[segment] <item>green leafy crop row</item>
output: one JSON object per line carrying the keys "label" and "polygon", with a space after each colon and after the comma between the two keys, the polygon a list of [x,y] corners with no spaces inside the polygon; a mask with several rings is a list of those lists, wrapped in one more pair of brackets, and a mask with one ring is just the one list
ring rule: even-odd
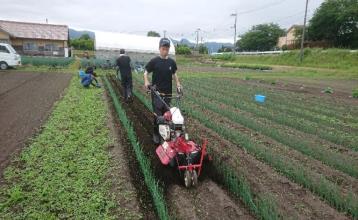
{"label": "green leafy crop row", "polygon": [[239,145],[255,156],[257,158],[264,161],[294,181],[302,185],[318,195],[340,211],[343,211],[350,214],[355,218],[358,217],[358,200],[352,193],[346,196],[342,196],[337,185],[329,181],[322,176],[318,181],[311,175],[310,171],[305,168],[301,165],[296,163],[292,163],[285,158],[275,153],[268,148],[258,144],[253,141],[247,136],[224,126],[219,126],[217,122],[212,120],[212,118],[202,113],[204,109],[194,109],[191,105],[186,105],[185,108],[190,115],[198,120],[207,127],[212,129],[223,137]]}
{"label": "green leafy crop row", "polygon": [[[191,94],[187,89],[186,96],[185,109],[189,115],[197,119],[203,124],[234,143],[238,144],[260,159],[272,166],[294,181],[302,185],[318,195],[334,207],[341,211],[347,212],[354,217],[358,217],[358,202],[356,196],[352,193],[346,196],[341,195],[339,187],[322,176],[318,180],[312,171],[299,164],[291,162],[285,158],[275,153],[264,145],[260,145],[251,140],[251,138],[220,124],[220,122],[216,121],[210,116],[203,114],[203,110],[211,110],[219,114],[225,112],[225,117],[228,117],[235,122],[244,123],[245,126],[249,126],[257,130],[262,131],[262,124],[258,125],[255,121],[242,117],[215,104],[215,100],[222,100],[221,96],[215,92],[211,92],[214,87],[210,90],[207,88],[200,90],[200,93]],[[356,175],[354,163],[346,163],[343,158],[335,161],[336,155],[332,155],[311,150],[308,145],[300,145],[297,149],[309,154],[315,154],[319,158],[326,158],[334,167],[336,165],[351,174]],[[276,138],[279,133],[272,129],[270,133],[274,134]],[[193,90],[200,85],[196,84],[190,87],[190,90]],[[201,102],[200,99],[206,96],[209,98]],[[199,106],[203,107],[197,109],[192,106]],[[294,146],[295,142],[287,139]],[[142,83],[141,79],[135,79],[139,82]],[[268,133],[270,130],[265,128]],[[280,136],[281,142],[283,137]],[[208,102],[208,99],[213,100]],[[190,104],[187,103],[189,99]],[[220,91],[216,89],[214,91]]]}
{"label": "green leafy crop row", "polygon": [[215,78],[205,78],[205,80],[192,78],[190,76],[189,79],[184,81],[189,81],[196,84],[196,86],[200,86],[201,84],[210,85],[220,86],[220,93],[227,91],[233,94],[238,94],[247,96],[251,96],[258,92],[266,94],[268,96],[269,100],[273,102],[273,104],[279,104],[284,105],[291,109],[294,109],[298,111],[304,111],[309,113],[313,113],[322,117],[333,119],[335,121],[338,119],[343,122],[347,124],[349,122],[358,123],[358,118],[353,116],[358,113],[358,109],[351,106],[346,105],[342,106],[340,105],[338,106],[326,100],[320,99],[310,99],[303,94],[295,93],[287,91],[281,91],[273,90],[266,88],[240,84],[230,79],[220,78],[219,80]]}
{"label": "green leafy crop row", "polygon": [[159,186],[155,177],[151,169],[150,161],[145,155],[137,139],[136,134],[133,127],[131,123],[127,117],[125,111],[118,100],[118,98],[113,89],[107,77],[104,77],[104,81],[112,98],[114,106],[116,110],[117,114],[125,129],[128,136],[130,142],[133,147],[142,172],[144,177],[145,182],[152,196],[153,201],[155,205],[157,213],[160,219],[169,219],[169,215],[167,209],[163,195],[163,190]]}
{"label": "green leafy crop row", "polygon": [[338,130],[333,127],[322,127],[319,123],[313,122],[308,121],[303,118],[297,118],[297,117],[288,115],[280,111],[274,109],[270,109],[265,106],[258,105],[251,101],[239,99],[235,96],[226,94],[222,92],[218,93],[209,90],[209,88],[215,88],[216,91],[221,91],[220,86],[216,86],[216,87],[212,85],[208,86],[203,85],[199,86],[195,86],[191,83],[188,84],[191,84],[190,88],[194,91],[198,91],[201,94],[205,96],[211,96],[209,97],[215,96],[216,100],[232,106],[239,109],[250,112],[254,114],[259,117],[266,118],[270,120],[279,124],[288,126],[306,133],[316,135],[331,142],[352,148],[354,151],[358,150],[358,139],[355,135],[346,133]]}
{"label": "green leafy crop row", "polygon": [[59,66],[63,67],[67,66],[73,62],[74,60],[74,58],[55,57],[38,57],[22,56],[21,59],[23,65],[27,65],[40,66]]}
{"label": "green leafy crop row", "polygon": [[110,165],[108,152],[106,147],[111,143],[109,136],[109,129],[106,124],[107,120],[106,116],[107,112],[102,99],[103,89],[84,89],[78,82],[77,78],[73,77],[65,96],[58,102],[40,134],[32,140],[31,144],[22,151],[19,157],[5,172],[6,185],[2,185],[0,192],[0,219],[112,219],[111,210],[115,205],[109,194],[110,182],[107,176]]}
{"label": "green leafy crop row", "polygon": [[[255,118],[251,119],[242,114],[238,113],[234,107],[242,109],[242,102],[236,102],[233,100],[229,101],[220,94],[201,91],[195,88],[191,91],[197,91],[197,93],[187,93],[187,99],[191,100],[192,102],[202,106],[209,110],[216,112],[236,123],[242,124],[244,126],[259,132],[308,156],[315,158],[330,166],[348,174],[354,177],[358,177],[358,169],[357,165],[354,161],[354,158],[347,157],[337,152],[331,152],[327,150],[323,151],[321,146],[314,146],[307,141],[286,132],[284,130],[276,129],[268,124],[264,123],[260,123]],[[229,106],[223,107],[220,103],[226,103]],[[271,117],[275,117],[278,115],[274,115]],[[246,111],[245,107],[243,110]]]}
{"label": "green leafy crop row", "polygon": [[[267,94],[268,99],[264,106],[265,109],[274,110],[277,112],[284,113],[290,116],[293,116],[317,123],[317,125],[335,129],[345,131],[353,129],[358,129],[358,124],[353,122],[349,123],[350,118],[344,117],[345,118],[339,117],[347,114],[340,114],[340,111],[331,112],[327,115],[321,112],[319,113],[307,109],[308,106],[314,107],[314,104],[306,104],[307,100],[288,94],[280,95],[282,92],[273,92],[267,89],[259,88],[254,88],[247,85],[232,84],[229,80],[220,80],[212,81],[209,79],[199,84],[196,80],[185,80],[184,83],[189,84],[191,88],[194,86],[208,89],[215,86],[220,93],[228,97],[232,97],[232,94],[237,94],[235,96],[238,101],[252,102],[254,94],[259,93]],[[328,107],[321,106],[319,109],[327,109]],[[294,99],[293,103],[290,99]],[[333,112],[334,116],[331,116]],[[257,107],[261,106],[256,105]]]}

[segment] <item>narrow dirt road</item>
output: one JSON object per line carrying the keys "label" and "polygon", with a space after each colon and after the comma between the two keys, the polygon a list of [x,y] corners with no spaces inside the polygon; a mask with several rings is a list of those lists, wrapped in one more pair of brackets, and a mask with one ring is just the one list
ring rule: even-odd
{"label": "narrow dirt road", "polygon": [[8,165],[13,154],[21,150],[25,145],[27,140],[33,136],[47,118],[55,101],[59,99],[65,88],[67,87],[72,76],[71,74],[57,73],[24,73],[12,71],[0,71],[0,157],[0,182],[2,181],[4,168]]}

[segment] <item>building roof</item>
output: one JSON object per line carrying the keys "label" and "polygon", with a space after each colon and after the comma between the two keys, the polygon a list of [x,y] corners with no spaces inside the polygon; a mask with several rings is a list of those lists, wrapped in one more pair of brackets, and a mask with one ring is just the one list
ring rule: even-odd
{"label": "building roof", "polygon": [[[146,53],[159,53],[159,43],[160,37],[150,37],[138,35],[120,33],[108,32],[95,31],[95,44],[96,50],[118,50],[123,48],[127,51]],[[171,40],[171,45],[169,54],[175,55],[175,48],[173,43]]]}
{"label": "building roof", "polygon": [[21,22],[0,20],[0,28],[6,32],[12,37],[20,38],[35,39],[61,40],[68,40],[68,27],[65,25],[57,25],[51,24],[35,23]]}

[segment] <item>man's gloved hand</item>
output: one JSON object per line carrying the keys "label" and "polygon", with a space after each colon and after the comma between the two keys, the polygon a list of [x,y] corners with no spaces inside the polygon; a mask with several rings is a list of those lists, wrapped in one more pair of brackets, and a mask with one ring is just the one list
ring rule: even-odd
{"label": "man's gloved hand", "polygon": [[183,95],[183,90],[181,86],[178,86],[177,88],[177,92],[179,95]]}

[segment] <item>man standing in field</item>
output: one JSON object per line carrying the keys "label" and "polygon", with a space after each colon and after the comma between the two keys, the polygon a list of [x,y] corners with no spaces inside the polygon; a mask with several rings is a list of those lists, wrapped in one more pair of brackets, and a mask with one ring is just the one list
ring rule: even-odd
{"label": "man standing in field", "polygon": [[130,101],[132,98],[132,87],[133,89],[132,82],[132,75],[131,66],[130,64],[131,60],[129,56],[125,55],[125,51],[124,49],[120,49],[120,55],[118,59],[116,60],[116,64],[120,73],[121,77],[121,81],[124,93],[124,97],[126,102]]}
{"label": "man standing in field", "polygon": [[[179,94],[182,90],[176,71],[177,71],[177,66],[175,60],[174,60],[168,56],[170,47],[170,40],[167,38],[162,38],[159,43],[159,49],[160,55],[150,60],[145,67],[144,78],[144,86],[147,90],[150,85],[148,78],[149,73],[153,72],[152,81],[152,85],[155,85],[158,91],[162,94],[166,94],[171,95],[172,91],[172,81],[174,77]],[[166,110],[164,105],[156,96],[152,95],[152,105],[154,113],[158,116],[162,116]],[[156,122],[156,116],[154,120],[153,143],[159,144],[160,141],[158,125]],[[169,105],[171,99],[164,97],[164,101]]]}

